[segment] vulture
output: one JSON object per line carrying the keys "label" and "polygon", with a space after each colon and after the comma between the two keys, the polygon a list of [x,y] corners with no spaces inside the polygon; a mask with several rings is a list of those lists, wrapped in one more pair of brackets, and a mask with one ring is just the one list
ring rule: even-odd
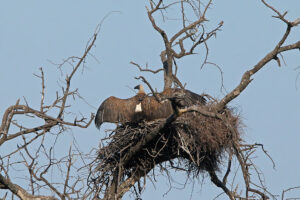
{"label": "vulture", "polygon": [[122,99],[112,96],[108,97],[110,98],[105,99],[98,109],[95,119],[95,124],[98,129],[104,122],[117,123],[135,122],[140,120],[141,118],[142,111],[141,107],[141,103],[146,96],[147,96],[142,85],[138,85],[133,89],[139,89],[139,92],[135,96],[128,99]]}
{"label": "vulture", "polygon": [[101,124],[105,122],[116,123],[135,123],[142,120],[148,121],[152,121],[158,119],[162,119],[167,118],[174,113],[174,110],[176,106],[181,108],[186,107],[193,105],[204,105],[206,102],[205,98],[202,96],[185,89],[177,89],[169,88],[160,93],[155,94],[164,100],[160,102],[153,96],[147,96],[142,85],[138,85],[133,89],[139,89],[138,94],[128,99],[122,99],[112,96],[106,99],[100,106],[97,112],[95,120],[96,127],[100,128]]}
{"label": "vulture", "polygon": [[189,90],[177,88],[167,88],[160,94],[162,94],[164,98],[166,98],[170,100],[174,108],[174,106],[176,106],[180,108],[188,107],[194,105],[204,105],[206,104],[206,100],[204,97],[204,96],[197,94]]}

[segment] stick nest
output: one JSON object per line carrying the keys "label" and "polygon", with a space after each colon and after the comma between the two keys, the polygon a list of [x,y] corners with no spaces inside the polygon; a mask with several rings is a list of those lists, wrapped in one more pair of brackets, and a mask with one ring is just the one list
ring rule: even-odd
{"label": "stick nest", "polygon": [[[232,110],[226,109],[222,114],[222,119],[215,117],[206,116],[197,112],[188,112],[183,114],[170,123],[166,125],[166,119],[163,119],[150,122],[143,121],[135,124],[125,124],[116,128],[106,140],[106,144],[99,150],[97,162],[97,172],[102,180],[110,176],[120,167],[122,167],[122,177],[129,176],[137,171],[142,171],[146,174],[158,164],[167,161],[172,162],[176,158],[184,164],[179,167],[189,172],[193,172],[197,174],[202,171],[218,170],[223,156],[225,152],[231,149],[233,142],[238,144],[240,140],[239,123],[240,125],[238,116],[234,114]],[[165,124],[162,128],[158,129],[157,133],[153,139],[142,146],[139,150],[132,155],[130,149],[139,142],[145,139],[147,135],[153,133],[161,124]],[[213,103],[203,106],[206,110],[211,110]],[[125,163],[122,161],[130,154],[131,159]]]}

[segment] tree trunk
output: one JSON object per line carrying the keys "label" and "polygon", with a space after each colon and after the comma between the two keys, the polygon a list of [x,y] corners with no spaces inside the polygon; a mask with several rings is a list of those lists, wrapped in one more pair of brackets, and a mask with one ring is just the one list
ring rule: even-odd
{"label": "tree trunk", "polygon": [[173,76],[172,67],[172,57],[171,53],[168,53],[167,55],[166,51],[163,51],[161,54],[161,60],[163,64],[164,72],[164,89],[171,88],[172,86],[173,81],[172,76]]}

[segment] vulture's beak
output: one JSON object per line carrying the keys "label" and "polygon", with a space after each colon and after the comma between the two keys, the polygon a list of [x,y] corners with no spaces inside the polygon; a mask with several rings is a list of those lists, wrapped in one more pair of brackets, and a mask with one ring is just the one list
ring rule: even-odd
{"label": "vulture's beak", "polygon": [[141,85],[138,85],[133,88],[139,90],[140,86]]}

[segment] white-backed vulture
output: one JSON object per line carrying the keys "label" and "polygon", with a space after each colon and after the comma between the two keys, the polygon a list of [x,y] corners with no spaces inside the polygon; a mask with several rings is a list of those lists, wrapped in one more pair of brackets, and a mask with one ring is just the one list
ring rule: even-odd
{"label": "white-backed vulture", "polygon": [[98,109],[95,119],[95,123],[97,128],[101,128],[100,127],[104,122],[117,123],[136,122],[142,119],[141,114],[142,112],[141,107],[141,103],[146,96],[142,85],[140,85],[135,87],[135,89],[139,89],[139,91],[137,95],[128,99],[122,99],[112,96],[104,100],[104,101],[100,106]]}
{"label": "white-backed vulture", "polygon": [[133,123],[137,122],[141,120],[152,121],[158,119],[164,119],[168,117],[173,114],[176,106],[181,107],[185,107],[198,104],[205,105],[205,98],[202,96],[185,89],[174,89],[170,88],[165,90],[161,93],[156,93],[160,98],[165,100],[158,102],[154,96],[147,96],[142,85],[139,85],[134,88],[139,90],[137,95],[128,99],[120,99],[112,96],[106,99],[100,106],[97,112],[95,120],[95,124],[99,129],[103,122],[118,123],[123,124],[129,122]]}

